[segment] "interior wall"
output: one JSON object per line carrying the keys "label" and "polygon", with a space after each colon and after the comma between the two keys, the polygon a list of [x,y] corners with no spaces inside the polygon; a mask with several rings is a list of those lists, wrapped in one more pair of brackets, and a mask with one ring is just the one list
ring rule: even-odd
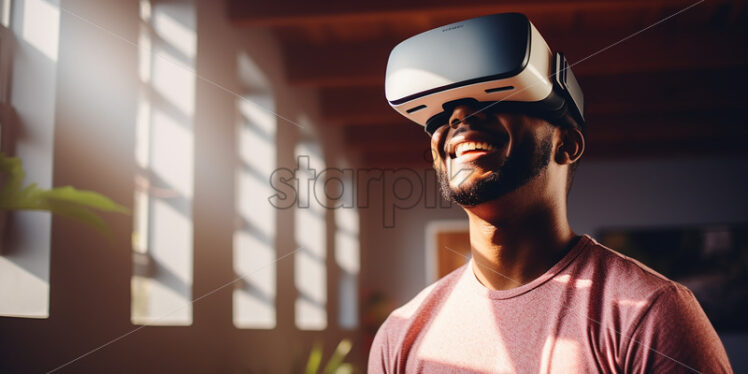
{"label": "interior wall", "polygon": [[583,161],[578,170],[569,198],[569,215],[571,224],[576,231],[593,234],[604,228],[624,227],[681,226],[742,223],[748,223],[748,211],[742,208],[748,205],[748,196],[745,192],[748,187],[748,159],[741,157],[706,157],[660,160],[610,161]]}

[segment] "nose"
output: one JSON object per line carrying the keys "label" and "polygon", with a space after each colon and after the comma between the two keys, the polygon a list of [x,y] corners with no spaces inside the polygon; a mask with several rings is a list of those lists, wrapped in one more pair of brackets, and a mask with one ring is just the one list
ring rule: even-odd
{"label": "nose", "polygon": [[484,119],[485,114],[479,111],[475,108],[467,105],[457,105],[453,110],[450,116],[448,123],[452,129],[456,129],[461,124],[472,124],[477,123]]}

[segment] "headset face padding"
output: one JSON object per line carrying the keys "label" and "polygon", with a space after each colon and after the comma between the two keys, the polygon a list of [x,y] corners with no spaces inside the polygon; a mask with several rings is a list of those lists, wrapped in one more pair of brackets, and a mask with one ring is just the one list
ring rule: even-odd
{"label": "headset face padding", "polygon": [[470,99],[489,104],[492,110],[518,111],[543,118],[555,123],[568,116],[581,125],[584,125],[582,92],[563,55],[559,53],[553,54],[536,28],[524,15],[517,13],[503,13],[470,19],[430,30],[407,39],[394,47],[389,57],[385,81],[385,96],[392,107],[407,118],[425,127],[426,131],[430,134],[443,124],[443,118],[449,104],[461,99]]}

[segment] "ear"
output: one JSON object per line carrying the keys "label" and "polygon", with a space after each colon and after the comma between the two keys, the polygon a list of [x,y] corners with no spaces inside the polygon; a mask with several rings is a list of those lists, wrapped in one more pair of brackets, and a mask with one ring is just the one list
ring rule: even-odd
{"label": "ear", "polygon": [[574,163],[580,158],[584,151],[585,147],[585,140],[581,131],[576,128],[568,127],[561,130],[560,134],[561,138],[557,147],[555,157],[555,161],[561,165]]}

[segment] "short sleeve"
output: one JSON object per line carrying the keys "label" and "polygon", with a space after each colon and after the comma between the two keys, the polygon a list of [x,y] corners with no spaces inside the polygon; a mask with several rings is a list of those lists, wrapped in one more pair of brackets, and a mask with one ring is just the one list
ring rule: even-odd
{"label": "short sleeve", "polygon": [[388,327],[389,317],[380,327],[373,341],[369,354],[367,374],[383,374],[388,372],[389,362],[389,348]]}
{"label": "short sleeve", "polygon": [[720,339],[691,291],[679,284],[672,283],[659,291],[652,299],[650,306],[643,315],[626,341],[628,347],[625,351],[623,366],[625,373],[732,373],[728,358]]}

